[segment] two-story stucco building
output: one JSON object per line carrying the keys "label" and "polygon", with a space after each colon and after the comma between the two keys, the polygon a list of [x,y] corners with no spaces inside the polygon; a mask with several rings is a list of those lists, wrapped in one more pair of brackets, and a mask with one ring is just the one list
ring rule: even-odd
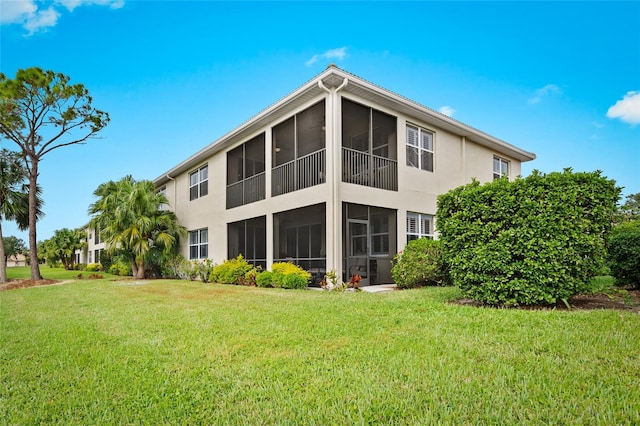
{"label": "two-story stucco building", "polygon": [[533,160],[535,155],[330,65],[325,71],[270,107],[155,179],[156,187],[165,193],[181,224],[189,229],[188,239],[182,242],[181,251],[188,259],[209,258],[218,263],[241,254],[251,263],[268,268],[276,261],[291,261],[312,272],[317,281],[329,270],[335,270],[345,279],[360,273],[363,285],[392,282],[390,271],[392,258],[410,239],[433,236],[437,196],[476,178],[483,183],[504,175],[514,178],[519,175],[522,162]]}
{"label": "two-story stucco building", "polygon": [[81,228],[86,234],[86,244],[84,248],[75,252],[75,263],[83,264],[100,263],[102,254],[106,248],[105,242],[101,240],[99,233],[87,225]]}

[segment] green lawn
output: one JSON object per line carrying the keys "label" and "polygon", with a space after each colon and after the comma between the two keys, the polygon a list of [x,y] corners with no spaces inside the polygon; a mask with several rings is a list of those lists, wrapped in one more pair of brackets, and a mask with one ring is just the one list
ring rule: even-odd
{"label": "green lawn", "polygon": [[620,311],[539,311],[474,308],[445,303],[459,295],[455,288],[433,288],[382,293],[336,293],[253,288],[174,281],[115,281],[112,277],[101,280],[79,280],[69,284],[0,292],[0,423],[7,424],[428,424],[567,424],[609,425],[640,424],[640,314]]}

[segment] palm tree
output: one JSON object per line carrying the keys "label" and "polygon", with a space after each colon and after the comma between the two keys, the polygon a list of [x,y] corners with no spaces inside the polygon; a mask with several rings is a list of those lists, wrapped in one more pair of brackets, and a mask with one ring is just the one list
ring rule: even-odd
{"label": "palm tree", "polygon": [[154,183],[148,180],[136,181],[129,175],[116,182],[112,181],[101,184],[94,192],[94,196],[99,198],[89,206],[89,213],[92,217],[89,226],[100,233],[100,238],[105,241],[107,252],[123,254],[131,261],[134,278],[144,278],[149,261],[154,252],[159,251],[168,254],[177,246],[179,237],[186,237],[186,229],[179,225],[177,218],[173,212],[161,209],[162,205],[169,204],[165,195],[155,191]]}
{"label": "palm tree", "polygon": [[3,149],[0,152],[0,283],[6,282],[6,259],[4,245],[2,238],[2,220],[16,221],[20,230],[24,230],[28,228],[28,210],[29,206],[28,187],[28,178],[27,173],[21,162],[20,157],[14,152]]}

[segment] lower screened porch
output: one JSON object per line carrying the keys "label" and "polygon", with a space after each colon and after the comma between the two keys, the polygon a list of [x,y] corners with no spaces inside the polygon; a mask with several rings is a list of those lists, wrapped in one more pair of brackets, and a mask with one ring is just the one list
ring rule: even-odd
{"label": "lower screened porch", "polygon": [[[397,210],[350,203],[342,203],[341,210],[342,216],[340,238],[328,238],[327,219],[327,205],[322,203],[272,214],[272,221],[268,221],[266,215],[227,224],[227,258],[234,258],[241,254],[249,263],[267,269],[269,262],[268,252],[272,251],[272,262],[291,262],[310,272],[312,276],[310,285],[319,286],[328,270],[342,270],[342,281],[348,281],[352,277],[357,275],[361,276],[360,286],[392,283],[391,272],[391,261],[396,253],[397,241]],[[341,253],[339,263],[328,260],[327,253]],[[268,236],[273,235],[272,246],[268,251]],[[334,241],[334,247],[327,247],[327,241]]]}

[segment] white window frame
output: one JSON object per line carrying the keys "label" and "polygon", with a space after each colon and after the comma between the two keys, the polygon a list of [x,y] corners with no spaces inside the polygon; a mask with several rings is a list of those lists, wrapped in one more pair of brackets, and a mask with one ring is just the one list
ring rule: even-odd
{"label": "white window frame", "polygon": [[[192,201],[208,194],[208,164],[206,164],[189,174],[189,189],[190,201]],[[195,191],[191,190],[195,189]]]}
{"label": "white window frame", "polygon": [[434,215],[407,211],[406,221],[407,229],[406,228],[407,243],[412,240],[426,237],[424,238],[434,239]]}
{"label": "white window frame", "polygon": [[[406,128],[406,143],[407,151],[410,149],[415,151],[417,155],[418,164],[414,164],[409,161],[409,156],[407,155],[406,162],[408,166],[430,172],[433,172],[435,167],[435,151],[434,147],[435,143],[435,134],[434,132],[412,124],[407,123]],[[424,164],[423,157],[425,153],[432,158],[430,164]],[[410,132],[415,132],[415,137],[410,136]]]}
{"label": "white window frame", "polygon": [[493,180],[499,179],[503,177],[510,178],[509,172],[510,166],[510,162],[503,158],[494,155],[493,160]]}
{"label": "white window frame", "polygon": [[[188,241],[189,259],[192,260],[204,259],[208,258],[208,228],[201,228],[193,231],[189,231]],[[192,248],[195,248],[197,252],[197,256],[192,256]]]}
{"label": "white window frame", "polygon": [[[166,198],[167,194],[167,190],[166,186],[164,186],[158,190],[157,193],[160,194],[164,195]],[[160,204],[158,208],[160,211],[164,211],[169,210],[169,208],[168,204]]]}

